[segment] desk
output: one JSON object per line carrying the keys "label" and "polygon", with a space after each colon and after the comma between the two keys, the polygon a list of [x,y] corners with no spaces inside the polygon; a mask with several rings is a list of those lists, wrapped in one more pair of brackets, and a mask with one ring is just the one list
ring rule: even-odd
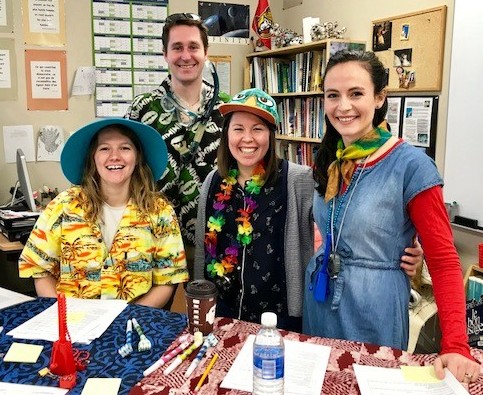
{"label": "desk", "polygon": [[[306,336],[297,333],[281,331],[285,339],[321,344],[332,348],[321,394],[326,395],[356,395],[360,394],[352,366],[353,363],[374,366],[393,368],[403,365],[419,366],[432,364],[436,354],[411,354],[399,350],[362,343],[333,339]],[[220,389],[219,385],[228,371],[247,337],[251,334],[255,334],[259,330],[260,325],[224,318],[216,318],[214,333],[220,341],[214,348],[210,349],[205,358],[211,358],[214,352],[218,352],[220,356],[197,395],[244,395],[249,393],[236,390]],[[176,371],[164,377],[162,367],[146,377],[132,388],[129,395],[174,395],[189,394],[193,390],[202,374],[205,364],[200,365],[186,382],[183,375],[191,361],[186,360]],[[472,395],[483,394],[483,371],[477,382],[470,385],[469,390]],[[473,356],[483,364],[483,350],[472,349]]]}
{"label": "desk", "polygon": [[24,247],[22,243],[18,241],[13,242],[8,240],[1,232],[0,235],[0,286],[14,291],[30,295],[31,296],[36,296],[33,278],[20,278],[18,274],[18,259]]}
{"label": "desk", "polygon": [[[118,395],[126,395],[131,387],[143,377],[141,372],[156,361],[176,337],[186,326],[186,316],[181,314],[173,313],[163,310],[134,305],[128,305],[101,337],[88,345],[74,346],[90,352],[90,363],[85,371],[78,372],[76,387],[68,392],[68,395],[76,395],[80,394],[88,377],[103,377],[123,378]],[[48,386],[57,386],[57,382],[47,377],[41,378],[36,374],[40,369],[49,365],[52,343],[44,341],[31,341],[11,338],[6,333],[34,316],[53,304],[56,300],[52,298],[39,298],[32,301],[0,310],[2,325],[6,328],[0,335],[0,353],[6,353],[12,342],[20,342],[45,345],[40,357],[36,364],[0,363],[0,381],[6,382]],[[125,330],[127,318],[137,318],[145,333],[152,342],[153,346],[150,351],[140,353],[136,351],[127,358],[122,358],[117,351],[125,342]],[[138,336],[134,331],[133,336],[133,344],[137,345]]]}

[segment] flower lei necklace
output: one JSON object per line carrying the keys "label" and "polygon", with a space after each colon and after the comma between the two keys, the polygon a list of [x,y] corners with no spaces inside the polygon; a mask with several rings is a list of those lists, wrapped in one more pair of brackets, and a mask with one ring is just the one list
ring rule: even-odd
{"label": "flower lei necklace", "polygon": [[[241,246],[245,247],[251,243],[252,239],[253,228],[251,222],[251,215],[258,206],[254,199],[250,196],[244,196],[244,209],[236,210],[241,215],[234,220],[238,223],[236,240],[230,246],[225,249],[225,255],[218,258],[216,253],[217,247],[218,235],[226,221],[224,211],[232,196],[233,187],[236,183],[239,172],[237,169],[231,169],[228,174],[228,177],[222,180],[220,187],[220,192],[216,193],[213,205],[215,212],[207,221],[208,232],[205,233],[205,250],[207,254],[207,271],[213,279],[217,276],[223,277],[226,274],[232,272],[234,268],[238,263],[238,250]],[[245,190],[251,195],[259,195],[264,182],[265,170],[262,163],[259,163],[255,169],[251,178],[247,183]]]}

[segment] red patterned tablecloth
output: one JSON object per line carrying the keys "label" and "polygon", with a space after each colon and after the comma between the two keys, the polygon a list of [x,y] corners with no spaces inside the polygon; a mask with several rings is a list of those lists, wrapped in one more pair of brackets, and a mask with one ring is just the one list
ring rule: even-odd
{"label": "red patterned tablecloth", "polygon": [[[191,360],[185,360],[180,367],[168,376],[163,375],[163,367],[157,370],[135,385],[128,395],[185,395],[190,394],[198,382],[206,365],[205,363],[215,352],[219,354],[219,358],[198,393],[200,395],[216,394],[221,395],[244,395],[248,392],[220,388],[219,386],[249,335],[257,333],[260,326],[256,324],[224,318],[218,318],[215,323],[215,334],[219,340],[218,344],[209,350],[202,362],[188,380],[183,376]],[[333,339],[306,336],[298,333],[281,331],[285,339],[294,340],[328,346],[332,348],[321,394],[326,395],[359,395],[360,393],[352,366],[355,363],[364,365],[395,368],[403,365],[418,366],[431,365],[436,354],[412,354],[399,350],[362,343]],[[468,391],[473,395],[483,394],[483,368],[481,368],[478,381],[469,385]],[[483,365],[483,350],[472,349],[472,354]]]}

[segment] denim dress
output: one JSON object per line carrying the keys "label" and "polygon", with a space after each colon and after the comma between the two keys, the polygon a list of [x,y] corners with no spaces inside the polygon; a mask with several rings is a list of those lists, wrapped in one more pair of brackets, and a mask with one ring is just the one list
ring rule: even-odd
{"label": "denim dress", "polygon": [[[341,259],[340,270],[336,278],[329,279],[329,294],[324,302],[316,301],[310,287],[314,271],[322,261],[326,245],[322,245],[310,261],[305,274],[304,308],[303,317],[303,332],[312,335],[365,342],[407,350],[409,331],[408,307],[410,291],[409,279],[399,265],[405,248],[411,245],[416,231],[410,219],[406,208],[411,199],[421,192],[443,183],[434,162],[423,152],[403,142],[397,145],[382,157],[364,166],[358,165],[349,186],[343,194],[336,197],[334,207],[334,242],[341,234],[336,250]],[[315,220],[324,238],[329,228],[328,216],[329,204],[316,192],[314,196],[314,214]]]}

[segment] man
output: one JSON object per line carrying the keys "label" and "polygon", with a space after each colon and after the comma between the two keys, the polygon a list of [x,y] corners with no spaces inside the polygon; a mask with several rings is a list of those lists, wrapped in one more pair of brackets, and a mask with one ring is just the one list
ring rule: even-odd
{"label": "man", "polygon": [[[214,87],[202,79],[203,67],[207,59],[208,41],[208,31],[197,14],[185,13],[168,15],[163,31],[162,38],[164,55],[169,67],[170,74],[155,91],[136,96],[126,114],[127,118],[134,119],[154,127],[163,136],[168,148],[168,167],[158,185],[160,189],[167,197],[174,207],[178,216],[185,246],[190,274],[192,276],[194,249],[194,236],[199,190],[207,174],[216,167],[216,154],[221,131],[222,117],[217,108],[222,102],[219,96],[212,102],[215,91]],[[196,133],[199,144],[192,143]],[[199,117],[203,115],[207,118],[200,121]]]}

